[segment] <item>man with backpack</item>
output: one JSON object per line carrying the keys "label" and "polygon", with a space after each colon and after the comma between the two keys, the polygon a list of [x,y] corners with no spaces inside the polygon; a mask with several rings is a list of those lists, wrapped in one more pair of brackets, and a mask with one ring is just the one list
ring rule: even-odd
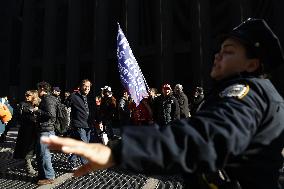
{"label": "man with backpack", "polygon": [[69,126],[70,120],[70,107],[66,107],[68,106],[64,103],[62,103],[60,96],[61,91],[59,87],[53,87],[52,95],[55,97],[56,97],[57,101],[56,120],[55,127],[55,134],[59,136],[66,136],[67,130]]}
{"label": "man with backpack", "polygon": [[58,136],[66,136],[67,131],[69,126],[69,122],[70,116],[68,108],[65,104],[61,103],[58,99],[57,104],[56,116],[55,129],[55,134]]}

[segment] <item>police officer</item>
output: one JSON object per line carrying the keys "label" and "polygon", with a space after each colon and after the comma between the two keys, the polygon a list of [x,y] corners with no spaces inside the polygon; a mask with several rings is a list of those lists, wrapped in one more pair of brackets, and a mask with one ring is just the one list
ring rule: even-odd
{"label": "police officer", "polygon": [[[243,188],[273,189],[280,188],[278,184],[279,170],[282,166],[283,160],[281,153],[284,141],[284,103],[282,98],[269,80],[263,77],[284,62],[282,49],[278,39],[263,19],[248,19],[230,32],[223,40],[220,51],[215,56],[214,63],[210,76],[218,82],[217,86],[210,94],[206,95],[204,103],[196,114],[187,120],[177,120],[169,127],[158,129],[151,127],[125,128],[119,145],[111,148],[94,144],[87,144],[69,139],[55,138],[45,138],[41,140],[55,148],[60,148],[66,153],[75,153],[86,156],[91,162],[77,171],[77,176],[93,169],[101,169],[116,165],[125,168],[146,173],[171,173],[180,172],[195,175],[201,173],[210,173],[220,170],[225,171],[231,181],[234,181]],[[189,188],[199,188],[193,185]]]}

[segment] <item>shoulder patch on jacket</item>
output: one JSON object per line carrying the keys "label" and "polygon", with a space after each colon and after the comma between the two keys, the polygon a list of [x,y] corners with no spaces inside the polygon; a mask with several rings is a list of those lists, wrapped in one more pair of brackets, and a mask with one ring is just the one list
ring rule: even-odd
{"label": "shoulder patch on jacket", "polygon": [[242,97],[246,96],[249,91],[249,85],[241,84],[236,84],[232,85],[226,88],[221,92],[220,91],[219,95],[221,98],[228,97],[235,97],[239,99],[244,98]]}

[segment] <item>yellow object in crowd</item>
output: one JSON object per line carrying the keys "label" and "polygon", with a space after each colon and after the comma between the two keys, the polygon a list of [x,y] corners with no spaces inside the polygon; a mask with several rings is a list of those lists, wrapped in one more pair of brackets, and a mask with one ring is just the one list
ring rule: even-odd
{"label": "yellow object in crowd", "polygon": [[4,123],[8,123],[12,118],[12,116],[8,108],[5,104],[0,103],[0,120]]}

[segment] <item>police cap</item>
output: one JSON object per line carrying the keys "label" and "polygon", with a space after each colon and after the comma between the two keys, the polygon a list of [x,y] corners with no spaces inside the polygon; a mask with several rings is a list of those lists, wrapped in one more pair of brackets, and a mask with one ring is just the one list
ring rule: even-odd
{"label": "police cap", "polygon": [[264,72],[269,72],[280,65],[284,64],[284,60],[283,51],[280,42],[278,38],[271,29],[268,25],[265,20],[261,19],[248,18],[247,20],[243,22],[238,26],[233,29],[229,34],[223,36],[223,40],[230,37],[234,38],[238,40],[252,51],[256,56],[252,58],[260,58],[263,64],[264,68]]}

